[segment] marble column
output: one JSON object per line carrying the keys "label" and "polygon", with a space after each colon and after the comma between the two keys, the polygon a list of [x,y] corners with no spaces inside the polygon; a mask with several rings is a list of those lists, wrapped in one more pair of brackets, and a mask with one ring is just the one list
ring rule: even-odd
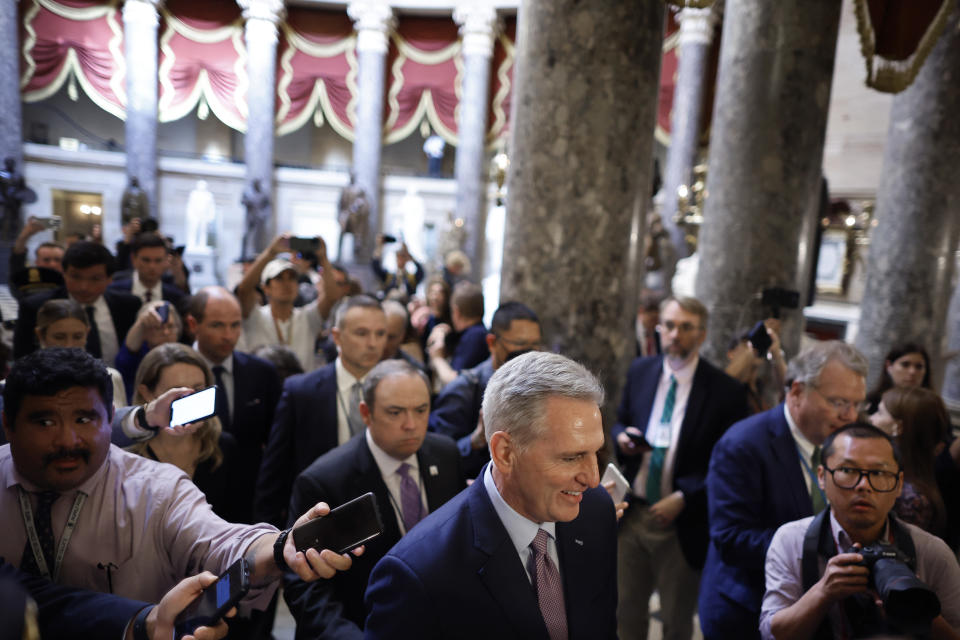
{"label": "marble column", "polygon": [[463,59],[462,90],[459,106],[458,129],[458,143],[455,162],[455,174],[457,186],[456,213],[466,224],[466,252],[474,266],[475,277],[479,279],[485,271],[483,263],[486,213],[487,170],[485,159],[485,142],[488,114],[491,68],[491,62],[498,25],[496,11],[492,5],[468,2],[458,5],[452,17],[460,26]]}
{"label": "marble column", "polygon": [[[381,231],[381,151],[383,135],[383,121],[386,74],[386,59],[389,41],[389,34],[396,22],[389,4],[380,0],[354,0],[347,7],[348,15],[354,22],[357,33],[358,84],[359,92],[357,107],[357,118],[354,131],[353,164],[357,184],[366,192],[370,206],[365,237],[355,237],[354,262],[359,265],[368,265],[372,254],[376,234]],[[360,273],[367,274],[370,269],[363,269]]]}
{"label": "marble column", "polygon": [[636,280],[639,273],[638,248],[643,231],[641,213],[648,205],[664,14],[663,0],[618,0],[605,3],[586,3],[575,0],[528,0],[520,9],[517,36],[517,62],[511,118],[511,158],[500,300],[520,300],[538,312],[543,328],[545,347],[577,359],[598,375],[609,393],[605,414],[609,425],[635,345]]}
{"label": "marble column", "polygon": [[20,84],[20,65],[18,0],[0,0],[0,58],[0,112],[3,116],[0,120],[0,161],[8,156],[14,158],[17,167],[22,171],[23,159],[22,144],[23,140],[22,127]]}
{"label": "marble column", "polygon": [[[706,8],[684,8],[677,14],[680,24],[678,48],[678,62],[671,117],[670,146],[667,151],[663,181],[663,203],[661,211],[664,227],[669,233],[678,259],[689,255],[684,231],[675,221],[677,205],[677,188],[681,185],[692,185],[692,171],[696,158],[701,131],[701,118],[712,44],[716,25],[721,11],[720,7]],[[675,269],[675,263],[665,265],[664,280],[668,287]]]}
{"label": "marble column", "polygon": [[148,198],[150,217],[158,217],[157,159],[158,103],[158,30],[159,22],[158,9],[163,0],[125,0],[122,11],[124,30],[124,52],[126,64],[126,97],[125,142],[128,178],[135,177]]}
{"label": "marble column", "polygon": [[[924,344],[936,362],[942,352],[942,330],[949,293],[944,290],[954,264],[956,218],[960,215],[960,169],[955,161],[960,153],[960,121],[955,117],[960,104],[960,85],[957,81],[957,71],[960,67],[960,11],[956,11],[912,85],[893,99],[876,204],[876,226],[872,229],[857,345],[870,360],[870,384],[879,379],[885,354],[896,343],[915,341]],[[955,400],[960,400],[960,368],[951,361],[944,393]],[[951,344],[957,343],[960,314],[951,316]]]}
{"label": "marble column", "polygon": [[249,81],[247,92],[247,126],[244,138],[244,148],[247,186],[258,180],[262,191],[267,196],[269,204],[262,213],[263,223],[255,227],[252,243],[256,251],[262,251],[270,242],[274,234],[273,203],[276,72],[276,56],[278,41],[278,23],[286,16],[283,0],[237,0],[242,8],[245,21],[244,35],[247,52],[247,73]]}
{"label": "marble column", "polygon": [[[820,195],[821,165],[841,6],[836,0],[728,0],[725,5],[717,91],[712,119],[706,206],[698,244],[699,268],[695,291],[712,313],[703,354],[716,365],[725,366],[727,340],[772,312],[760,304],[763,289],[776,286],[799,292],[801,283],[799,247],[805,218]],[[788,355],[796,354],[803,320],[801,310],[783,310],[781,338]]]}

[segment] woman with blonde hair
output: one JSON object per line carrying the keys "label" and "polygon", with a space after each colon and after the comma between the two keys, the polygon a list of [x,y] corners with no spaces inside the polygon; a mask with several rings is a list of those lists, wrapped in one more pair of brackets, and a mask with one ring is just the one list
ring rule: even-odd
{"label": "woman with blonde hair", "polygon": [[[219,417],[213,416],[200,422],[197,429],[189,435],[175,435],[164,429],[159,430],[155,437],[128,447],[129,451],[162,462],[173,464],[185,472],[205,495],[216,513],[227,521],[241,522],[249,518],[249,505],[244,509],[244,502],[251,502],[251,496],[237,496],[230,485],[237,445],[231,434],[223,433]],[[133,404],[146,404],[170,389],[178,387],[188,387],[199,391],[214,384],[214,376],[198,352],[180,343],[166,343],[154,348],[146,354],[137,370],[134,388]]]}

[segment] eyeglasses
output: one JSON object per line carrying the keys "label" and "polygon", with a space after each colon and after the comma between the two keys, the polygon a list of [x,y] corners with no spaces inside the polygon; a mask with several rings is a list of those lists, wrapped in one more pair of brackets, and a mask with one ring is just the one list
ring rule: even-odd
{"label": "eyeglasses", "polygon": [[833,470],[823,464],[825,470],[830,473],[836,486],[842,489],[853,489],[857,486],[865,475],[870,486],[874,491],[886,493],[895,490],[899,482],[899,474],[883,470],[863,469],[851,467],[839,467]]}
{"label": "eyeglasses", "polygon": [[829,397],[824,394],[815,386],[811,384],[810,388],[817,392],[827,403],[841,415],[847,415],[852,408],[858,415],[867,409],[867,402],[853,402],[846,399],[834,397]]}
{"label": "eyeglasses", "polygon": [[503,343],[511,351],[531,350],[536,351],[540,350],[542,346],[541,342],[537,341],[516,341],[508,339],[501,335],[497,335],[497,339]]}
{"label": "eyeglasses", "polygon": [[701,326],[688,322],[677,324],[671,321],[667,321],[657,325],[658,332],[663,333],[669,333],[675,330],[682,334],[689,333],[700,330]]}

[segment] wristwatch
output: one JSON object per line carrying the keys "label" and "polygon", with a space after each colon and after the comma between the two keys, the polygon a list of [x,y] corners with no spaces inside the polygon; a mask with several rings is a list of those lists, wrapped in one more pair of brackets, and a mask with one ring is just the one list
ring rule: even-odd
{"label": "wristwatch", "polygon": [[135,415],[135,420],[138,427],[146,431],[157,432],[160,428],[149,424],[146,418],[146,410],[144,405],[137,408]]}
{"label": "wristwatch", "polygon": [[146,620],[150,612],[154,608],[152,605],[143,608],[138,614],[134,620],[133,624],[132,633],[134,640],[150,640],[149,633],[148,635]]}
{"label": "wristwatch", "polygon": [[283,551],[287,538],[292,528],[288,528],[280,532],[273,546],[274,558],[276,566],[283,571],[290,569],[284,558]]}

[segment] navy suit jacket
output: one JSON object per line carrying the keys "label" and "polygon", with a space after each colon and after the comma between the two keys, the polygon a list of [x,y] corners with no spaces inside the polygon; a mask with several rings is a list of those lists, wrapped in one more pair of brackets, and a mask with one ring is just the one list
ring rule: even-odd
{"label": "navy suit jacket", "polygon": [[[378,562],[371,575],[365,599],[368,611],[365,638],[474,639],[549,639],[538,604],[536,594],[516,549],[494,509],[481,478],[419,524]],[[570,640],[616,638],[616,518],[609,495],[601,487],[584,493],[579,516],[571,522],[555,524]]]}
{"label": "navy suit jacket", "polygon": [[[32,352],[38,347],[35,334],[36,318],[37,311],[48,300],[69,298],[65,286],[56,289],[39,293],[21,301],[14,336],[14,357],[19,358]],[[103,297],[109,309],[118,340],[118,345],[122,344],[128,331],[135,321],[142,302],[136,296],[108,289],[104,292]],[[88,337],[87,350],[90,345]]]}
{"label": "navy suit jacket", "polygon": [[[677,536],[685,558],[691,567],[698,570],[703,567],[708,543],[707,506],[705,483],[711,452],[715,444],[730,425],[748,415],[746,394],[744,386],[709,363],[701,357],[695,372],[677,444],[673,473],[674,488],[684,492],[685,506],[676,521]],[[663,355],[635,359],[630,368],[612,434],[614,438],[628,426],[635,426],[643,433],[648,424],[663,366]],[[627,478],[631,483],[639,470],[642,456],[622,457]]]}
{"label": "navy suit jacket", "polygon": [[758,636],[759,614],[765,586],[764,567],[766,551],[777,528],[785,523],[813,515],[812,503],[798,455],[798,450],[784,415],[784,404],[737,423],[723,436],[714,449],[707,480],[711,541],[701,583],[699,610],[705,637],[730,637],[726,631],[753,629],[753,636]]}
{"label": "navy suit jacket", "polygon": [[456,441],[462,458],[465,477],[475,477],[490,458],[488,448],[473,451],[470,438],[477,425],[485,389],[493,373],[492,358],[488,358],[478,366],[463,371],[441,390],[431,408],[428,425],[430,430],[450,437]]}
{"label": "navy suit jacket", "polygon": [[335,362],[308,373],[292,376],[285,380],[260,468],[254,504],[255,519],[281,526],[287,521],[287,511],[294,479],[317,458],[338,445],[337,384]]}
{"label": "navy suit jacket", "polygon": [[[162,299],[169,302],[179,310],[177,311],[182,311],[182,306],[187,297],[185,293],[175,286],[161,281]],[[108,289],[132,295],[132,278],[112,281]]]}
{"label": "navy suit jacket", "polygon": [[[363,597],[370,573],[375,565],[401,537],[400,530],[390,495],[364,435],[359,433],[346,443],[328,452],[313,462],[295,481],[289,512],[288,527],[300,515],[319,501],[325,501],[332,509],[367,492],[375,493],[384,528],[383,534],[366,544],[364,554],[355,558],[349,571],[337,573],[333,578],[306,584],[291,572],[286,572],[283,593],[290,610],[297,622],[296,637],[305,639],[362,638],[365,615]],[[446,437],[428,433],[417,455],[420,477],[426,495],[428,511],[432,513],[466,487],[460,469],[459,456],[454,443]]]}

